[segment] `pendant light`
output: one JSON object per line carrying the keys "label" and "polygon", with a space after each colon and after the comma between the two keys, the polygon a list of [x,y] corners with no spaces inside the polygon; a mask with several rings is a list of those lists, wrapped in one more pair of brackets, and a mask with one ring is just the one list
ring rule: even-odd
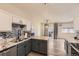
{"label": "pendant light", "polygon": [[46,20],[45,27],[46,28],[48,28],[49,24],[48,25],[48,20]]}

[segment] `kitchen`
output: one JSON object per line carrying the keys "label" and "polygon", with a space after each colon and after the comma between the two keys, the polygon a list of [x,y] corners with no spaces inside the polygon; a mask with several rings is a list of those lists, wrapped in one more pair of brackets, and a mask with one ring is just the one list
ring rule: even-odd
{"label": "kitchen", "polygon": [[72,3],[55,3],[57,4],[53,3],[4,3],[0,4],[0,56],[79,56],[79,51],[78,47],[79,42],[78,38],[79,40],[79,25],[78,27],[79,23],[78,16],[79,4],[75,3],[74,4]]}

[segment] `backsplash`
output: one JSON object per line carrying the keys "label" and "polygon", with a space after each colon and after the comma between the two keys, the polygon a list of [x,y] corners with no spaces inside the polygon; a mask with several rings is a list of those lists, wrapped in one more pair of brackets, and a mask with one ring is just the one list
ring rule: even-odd
{"label": "backsplash", "polygon": [[0,32],[0,37],[5,38],[3,39],[8,38],[13,38],[13,33],[9,32]]}
{"label": "backsplash", "polygon": [[8,38],[12,38],[16,37],[16,39],[19,35],[20,37],[26,29],[25,27],[27,27],[25,25],[15,24],[13,22],[12,27],[12,32],[0,32],[0,37],[2,37],[4,39]]}

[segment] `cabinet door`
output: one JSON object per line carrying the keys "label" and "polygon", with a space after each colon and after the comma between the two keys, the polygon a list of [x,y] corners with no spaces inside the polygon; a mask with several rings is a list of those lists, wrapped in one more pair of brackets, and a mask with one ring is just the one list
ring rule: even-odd
{"label": "cabinet door", "polygon": [[40,53],[47,54],[47,41],[46,40],[42,40],[32,39],[32,50]]}
{"label": "cabinet door", "polygon": [[28,40],[28,52],[32,51],[31,50],[31,40]]}
{"label": "cabinet door", "polygon": [[30,51],[31,53],[31,40],[29,40],[25,42],[25,50],[26,56]]}
{"label": "cabinet door", "polygon": [[17,51],[18,55],[19,56],[25,56],[25,50],[24,41],[22,44],[21,42],[18,46],[18,53]]}
{"label": "cabinet door", "polygon": [[0,56],[4,55],[3,54],[3,52],[0,52]]}
{"label": "cabinet door", "polygon": [[10,52],[9,56],[17,56],[17,46],[13,46],[15,47],[10,48]]}
{"label": "cabinet door", "polygon": [[24,56],[25,55],[25,51],[23,46],[19,46],[21,47],[18,47],[18,56]]}
{"label": "cabinet door", "polygon": [[3,51],[2,56],[6,56],[6,51]]}
{"label": "cabinet door", "polygon": [[12,22],[12,18],[10,14],[5,11],[1,10],[0,11],[0,31],[4,32],[5,31],[11,31],[12,29],[12,25],[11,27]]}
{"label": "cabinet door", "polygon": [[40,50],[39,51],[44,54],[47,54],[47,41],[45,40],[40,40],[40,48],[39,46]]}
{"label": "cabinet door", "polygon": [[29,53],[31,50],[31,41],[30,39],[28,43],[29,45]]}
{"label": "cabinet door", "polygon": [[10,49],[7,50],[3,52],[3,56],[10,56],[11,54],[10,53]]}
{"label": "cabinet door", "polygon": [[34,39],[32,39],[32,50],[35,51],[39,51],[39,41]]}
{"label": "cabinet door", "polygon": [[27,55],[29,51],[28,50],[29,46],[28,48],[29,44],[28,46],[28,41],[25,41],[25,54]]}
{"label": "cabinet door", "polygon": [[17,46],[15,46],[5,51],[6,52],[6,56],[17,56]]}

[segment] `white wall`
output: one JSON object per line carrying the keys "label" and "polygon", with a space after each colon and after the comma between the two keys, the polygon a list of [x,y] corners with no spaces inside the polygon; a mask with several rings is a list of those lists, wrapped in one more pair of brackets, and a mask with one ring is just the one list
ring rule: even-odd
{"label": "white wall", "polygon": [[[45,22],[45,19],[44,18],[39,18],[39,17],[34,19],[34,20],[32,20],[32,23],[33,23],[33,28],[34,28],[33,30],[34,30],[36,36],[41,36],[41,23],[44,23]],[[72,18],[66,18],[66,19],[65,18],[63,19],[62,17],[58,17],[58,18],[55,17],[51,19],[48,19],[49,20],[49,23],[55,23],[56,22],[60,23],[61,22],[63,23],[63,22],[71,22],[73,19]],[[73,36],[73,34],[64,34],[64,33],[59,33],[59,38],[64,38],[64,37],[66,38],[66,37],[72,37]],[[58,31],[60,32],[61,30]],[[64,16],[65,17],[65,16]],[[66,20],[67,19],[67,20]],[[60,28],[61,29],[61,28]],[[64,35],[63,35],[64,34]]]}
{"label": "white wall", "polygon": [[40,36],[41,34],[41,23],[38,21],[33,21],[32,24],[32,32],[36,33],[35,34],[35,36]]}

